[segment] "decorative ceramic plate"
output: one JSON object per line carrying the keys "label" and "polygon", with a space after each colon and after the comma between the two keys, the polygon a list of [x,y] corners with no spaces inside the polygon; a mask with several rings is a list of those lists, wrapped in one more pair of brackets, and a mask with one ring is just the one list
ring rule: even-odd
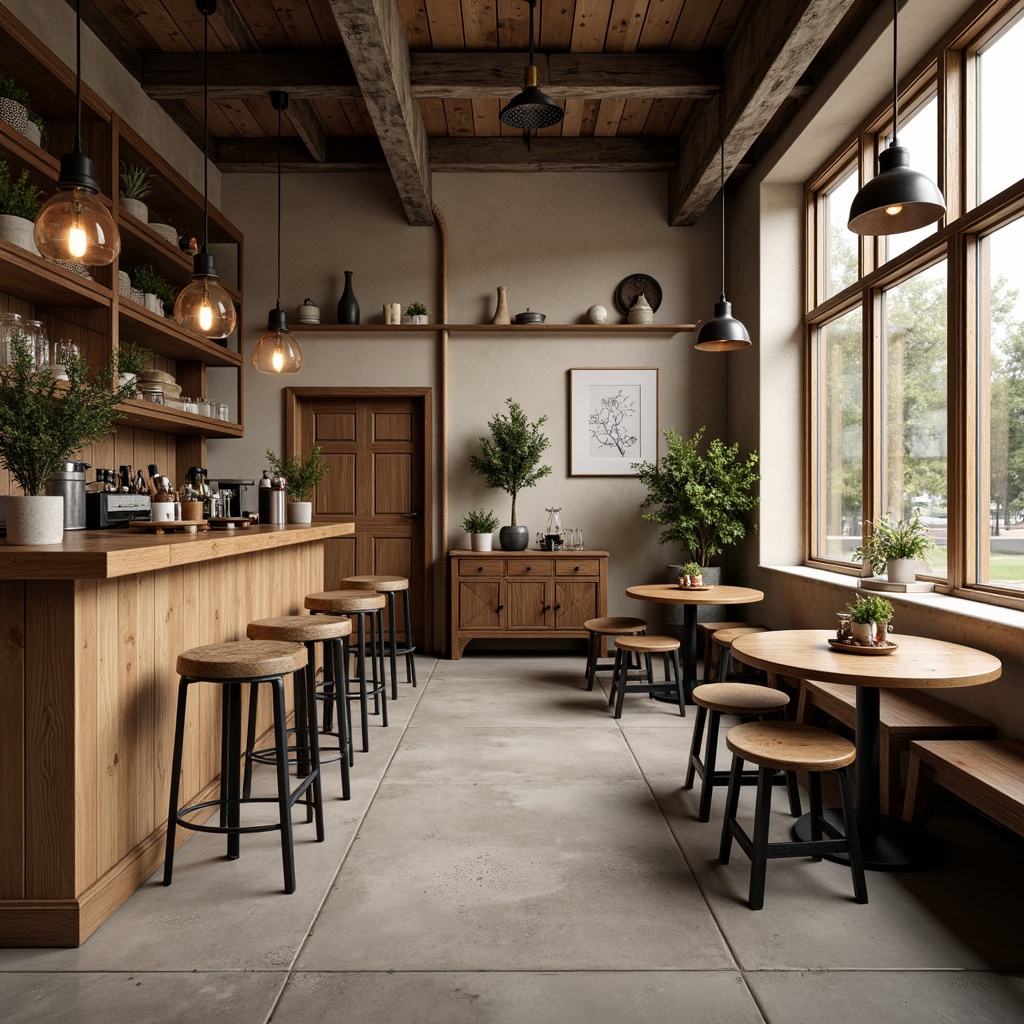
{"label": "decorative ceramic plate", "polygon": [[898,645],[888,641],[883,645],[869,646],[855,644],[837,639],[829,638],[829,645],[835,650],[850,654],[873,656],[874,655],[884,655],[892,653],[898,649]]}
{"label": "decorative ceramic plate", "polygon": [[621,281],[615,289],[614,297],[616,306],[621,313],[628,314],[633,305],[641,293],[645,295],[652,312],[656,312],[662,301],[662,289],[658,282],[650,276],[643,274],[632,274]]}

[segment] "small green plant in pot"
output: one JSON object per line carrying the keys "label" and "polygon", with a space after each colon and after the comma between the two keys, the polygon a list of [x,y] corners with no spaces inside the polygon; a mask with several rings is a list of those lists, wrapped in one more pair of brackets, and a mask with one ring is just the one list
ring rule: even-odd
{"label": "small green plant in pot", "polygon": [[853,605],[847,605],[851,618],[852,640],[862,644],[880,643],[885,641],[889,623],[894,615],[893,605],[887,599],[874,595],[860,596]]}
{"label": "small green plant in pot", "polygon": [[405,316],[408,323],[419,324],[426,324],[427,320],[428,310],[425,304],[417,301],[409,304],[405,310]]}
{"label": "small green plant in pot", "polygon": [[521,406],[510,397],[506,399],[508,414],[496,413],[488,423],[490,437],[480,437],[481,454],[468,456],[471,470],[484,476],[488,487],[503,488],[511,497],[511,524],[500,529],[499,541],[503,550],[525,550],[529,543],[529,528],[517,524],[516,507],[517,495],[522,489],[535,486],[538,480],[551,474],[552,467],[539,464],[543,453],[551,444],[540,428],[548,418],[543,416],[533,423],[529,422]]}
{"label": "small green plant in pot", "polygon": [[482,507],[481,509],[467,513],[462,522],[463,529],[470,535],[471,543],[471,549],[477,551],[487,551],[492,550],[493,533],[498,527],[500,522],[493,510],[485,512]]}
{"label": "small green plant in pot", "polygon": [[146,299],[146,308],[155,313],[162,314],[165,303],[173,303],[176,293],[172,285],[149,265],[139,265],[131,270],[130,275],[133,287],[140,291],[146,296],[152,296],[152,299]]}
{"label": "small green plant in pot", "polygon": [[39,255],[33,236],[34,220],[43,202],[43,193],[30,181],[28,168],[22,170],[17,178],[13,178],[5,161],[0,161],[0,237],[34,254]]}
{"label": "small green plant in pot", "polygon": [[150,168],[121,162],[119,169],[119,194],[121,206],[138,219],[145,223],[148,223],[148,209],[143,200],[153,192],[153,186],[149,178]]}
{"label": "small green plant in pot", "polygon": [[870,565],[872,572],[877,575],[885,572],[890,582],[899,583],[913,583],[916,576],[917,561],[923,561],[928,567],[927,554],[935,545],[928,528],[916,513],[910,519],[898,520],[886,515],[870,523],[870,533],[864,545],[856,548],[852,558]]}
{"label": "small green plant in pot", "polygon": [[701,567],[696,561],[690,561],[680,566],[679,571],[679,580],[680,586],[703,586],[703,576]]}
{"label": "small green plant in pot", "polygon": [[312,519],[312,505],[311,498],[314,490],[327,473],[329,468],[322,456],[322,446],[314,445],[305,460],[293,454],[282,461],[270,448],[265,452],[273,476],[282,476],[285,480],[285,488],[290,500],[287,510],[287,519],[289,523],[310,523]]}

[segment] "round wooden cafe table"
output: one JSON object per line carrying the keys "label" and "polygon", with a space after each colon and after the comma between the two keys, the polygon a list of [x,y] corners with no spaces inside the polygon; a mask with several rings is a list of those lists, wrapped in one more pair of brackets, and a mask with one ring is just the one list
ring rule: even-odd
{"label": "round wooden cafe table", "polygon": [[[931,866],[943,860],[943,844],[924,829],[880,812],[879,694],[882,688],[934,689],[979,685],[1000,677],[1001,661],[989,653],[953,643],[912,635],[888,634],[898,649],[886,654],[859,655],[833,649],[827,641],[836,637],[832,630],[787,630],[745,635],[733,641],[733,650],[745,664],[794,677],[856,686],[856,810],[865,868],[899,870]],[[796,836],[805,840],[810,838],[809,814],[796,821]],[[828,809],[825,817],[842,832],[842,817],[839,809]],[[827,857],[846,862],[843,853]]]}
{"label": "round wooden cafe table", "polygon": [[[626,590],[627,596],[638,600],[664,604],[683,605],[684,611],[682,651],[682,666],[684,693],[688,703],[696,678],[697,646],[697,607],[701,605],[731,605],[760,602],[764,597],[763,592],[750,588],[720,585],[701,590],[693,589],[685,590],[673,583],[630,586]],[[676,704],[677,697],[671,693],[655,694],[655,698]]]}

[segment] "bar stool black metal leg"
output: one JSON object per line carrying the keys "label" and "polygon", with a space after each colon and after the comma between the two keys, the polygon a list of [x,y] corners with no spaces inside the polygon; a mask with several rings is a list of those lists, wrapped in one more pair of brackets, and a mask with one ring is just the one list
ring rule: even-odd
{"label": "bar stool black metal leg", "polygon": [[686,716],[685,694],[681,678],[681,670],[679,658],[678,649],[665,653],[666,665],[665,676],[666,682],[669,678],[668,667],[671,663],[680,714],[681,718]]}
{"label": "bar stool black metal leg", "polygon": [[380,650],[379,667],[380,671],[379,684],[375,677],[375,689],[379,689],[380,699],[380,710],[382,727],[388,727],[388,716],[387,703],[388,699],[384,657],[384,649],[383,614],[382,610],[378,609],[376,615],[380,640]]}
{"label": "bar stool black metal leg", "polygon": [[[229,682],[223,685],[227,695],[228,707],[228,715],[223,725],[228,738],[227,743],[228,771],[221,781],[222,798],[227,802],[227,826],[237,829],[240,824],[240,781],[239,762],[241,754],[241,682]],[[237,831],[228,833],[227,840],[228,859],[238,859],[240,855],[240,836]],[[287,774],[287,761],[285,761],[285,771]]]}
{"label": "bar stool black metal leg", "polygon": [[[319,731],[317,715],[315,660],[311,642],[307,646],[309,656],[302,677],[305,689],[305,703],[307,710],[305,721],[308,746],[307,751],[312,782],[307,792],[307,797],[311,796],[312,808],[307,798],[307,823],[310,819],[310,810],[315,817],[317,842],[323,842],[325,838],[325,831],[323,815],[322,773],[320,764]],[[340,755],[341,762],[346,763],[343,749]]]}
{"label": "bar stool black metal leg", "polygon": [[584,676],[587,683],[586,690],[593,691],[595,672],[594,667],[596,663],[599,639],[598,634],[590,631],[588,641],[588,653]]}
{"label": "bar stool black metal leg", "polygon": [[284,881],[285,892],[289,894],[295,891],[295,871],[287,761],[286,718],[283,678],[277,677],[269,680],[273,694],[274,724],[279,813]]}
{"label": "bar stool black metal leg", "polygon": [[411,682],[413,688],[417,688],[417,680],[415,662],[415,649],[413,644],[410,595],[408,586],[403,592],[404,631],[405,643],[405,653],[407,680]]}
{"label": "bar stool black metal leg", "polygon": [[[351,722],[346,695],[347,689],[347,682],[344,675],[335,687],[335,700],[338,719],[339,755],[342,784],[342,798],[346,800],[351,798],[350,777],[350,765],[355,761],[351,735]],[[346,661],[340,653],[342,646],[341,639],[332,642],[334,660],[343,666],[343,672]]]}
{"label": "bar stool black metal leg", "polygon": [[761,767],[758,774],[754,829],[751,858],[752,866],[748,897],[748,904],[752,910],[763,909],[766,876],[768,845],[773,769]]}
{"label": "bar stool black metal leg", "polygon": [[187,688],[188,683],[185,677],[180,677],[179,683],[171,768],[169,803],[167,826],[163,885],[170,886],[172,879],[178,809],[178,804],[186,713]]}
{"label": "bar stool black metal leg", "polygon": [[620,670],[623,659],[623,653],[620,649],[616,648],[608,700],[607,702],[609,706],[614,705]]}
{"label": "bar stool black metal leg", "polygon": [[719,855],[719,861],[723,864],[729,864],[733,839],[741,787],[743,766],[743,759],[734,754],[730,771],[726,802],[726,811],[724,816]]}
{"label": "bar stool black metal leg", "polygon": [[397,661],[397,633],[396,610],[396,600],[394,591],[385,591],[387,605],[389,630],[388,631],[388,649],[391,673],[392,699],[398,700]]}
{"label": "bar stool black metal leg", "polygon": [[[808,782],[810,805],[810,823],[811,841],[818,841],[822,839],[822,830],[821,826],[823,813],[822,802],[821,774],[817,772],[809,772]],[[817,856],[815,860],[821,860]]]}
{"label": "bar stool black metal leg", "polygon": [[323,666],[323,691],[324,699],[323,730],[328,733],[333,732],[333,715],[335,702],[332,702],[332,697],[337,688],[336,680],[340,678],[336,662],[337,652],[334,642],[324,645]]}
{"label": "bar stool black metal leg", "polygon": [[687,790],[692,789],[696,771],[696,760],[700,759],[701,743],[703,738],[706,720],[708,712],[705,706],[697,705],[697,715],[694,728],[683,788]]}
{"label": "bar stool black metal leg", "polygon": [[359,627],[357,657],[357,667],[358,673],[360,712],[363,752],[369,752],[368,703],[366,669],[366,625],[363,615],[359,613],[358,618]]}
{"label": "bar stool black metal leg", "polygon": [[714,779],[716,768],[721,716],[721,712],[712,710],[709,715],[706,748],[704,758],[704,775],[699,810],[698,821],[707,823],[710,819],[711,806],[714,788]]}
{"label": "bar stool black metal leg", "polygon": [[[251,793],[251,785],[253,761],[252,755],[255,743],[258,703],[258,683],[249,683],[249,692],[247,734],[243,772],[242,797],[248,799]],[[222,779],[226,767],[222,762]],[[225,825],[224,820],[220,824]]]}
{"label": "bar stool black metal leg", "polygon": [[846,768],[837,769],[844,820],[844,829],[847,840],[850,865],[854,886],[856,903],[866,904],[868,899],[858,827],[849,776]]}

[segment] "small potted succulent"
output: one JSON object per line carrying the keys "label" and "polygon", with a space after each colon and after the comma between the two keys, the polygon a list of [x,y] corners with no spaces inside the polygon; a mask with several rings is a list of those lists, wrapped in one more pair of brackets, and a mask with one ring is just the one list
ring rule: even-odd
{"label": "small potted succulent", "polygon": [[935,545],[928,528],[916,512],[908,520],[897,520],[887,515],[870,523],[870,533],[865,544],[854,551],[853,560],[869,564],[873,573],[880,575],[884,571],[889,582],[907,584],[915,581],[918,562],[923,561],[928,567],[927,554]]}
{"label": "small potted succulent", "polygon": [[405,316],[403,322],[409,324],[427,324],[427,320],[428,310],[425,304],[417,301],[409,304],[405,310]]}
{"label": "small potted succulent", "polygon": [[847,606],[851,619],[851,636],[852,640],[863,645],[885,642],[889,624],[894,614],[893,606],[887,599],[874,595],[860,596],[855,604]]}
{"label": "small potted succulent", "polygon": [[462,525],[463,529],[470,535],[471,549],[475,551],[492,551],[493,533],[501,523],[492,510],[487,512],[482,509],[470,512],[463,518]]}
{"label": "small potted succulent", "polygon": [[148,206],[142,201],[152,193],[153,187],[149,179],[150,168],[121,162],[119,170],[119,199],[121,207],[129,213],[144,223],[148,223]]}
{"label": "small potted succulent", "polygon": [[38,256],[39,252],[34,241],[34,220],[42,204],[42,193],[29,179],[29,171],[25,167],[16,179],[12,177],[6,162],[0,159],[0,237]]}
{"label": "small potted succulent", "polygon": [[703,578],[701,566],[696,561],[691,561],[684,564],[679,567],[679,584],[681,588],[690,587],[699,587],[703,586]]}
{"label": "small potted succulent", "polygon": [[165,315],[165,303],[173,303],[175,296],[175,292],[173,288],[165,278],[155,272],[150,265],[140,265],[131,270],[131,283],[136,290],[143,293],[143,301],[146,308],[159,315]]}
{"label": "small potted succulent", "polygon": [[323,460],[321,445],[314,445],[306,459],[293,455],[282,460],[269,448],[266,453],[272,477],[283,477],[285,481],[285,489],[290,499],[286,511],[287,522],[294,524],[307,524],[312,522],[312,504],[311,497],[315,488],[327,473],[329,468]]}

